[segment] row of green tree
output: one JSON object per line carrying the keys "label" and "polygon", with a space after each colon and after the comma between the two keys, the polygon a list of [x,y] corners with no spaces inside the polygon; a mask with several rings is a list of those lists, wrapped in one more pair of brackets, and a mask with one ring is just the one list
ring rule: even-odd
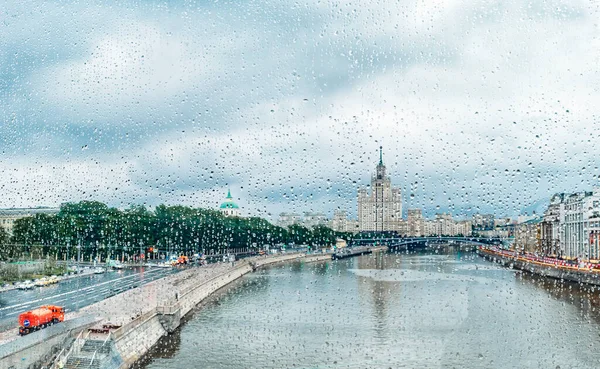
{"label": "row of green tree", "polygon": [[321,226],[311,229],[296,224],[286,229],[276,226],[264,219],[256,217],[225,217],[219,211],[181,206],[159,205],[152,211],[143,206],[132,206],[125,210],[109,207],[105,204],[95,201],[84,201],[76,203],[64,203],[56,215],[40,214],[15,221],[12,238],[5,234],[0,234],[0,243],[5,244],[0,249],[0,259],[16,259],[27,255],[31,257],[54,257],[58,259],[69,258],[76,254],[78,245],[83,259],[129,256],[148,252],[151,248],[163,253],[169,252],[190,254],[195,252],[216,253],[234,249],[256,249],[268,245],[272,246],[283,244],[307,245],[313,247],[334,244],[336,238],[340,237],[348,239],[349,235],[336,232],[327,227]]}

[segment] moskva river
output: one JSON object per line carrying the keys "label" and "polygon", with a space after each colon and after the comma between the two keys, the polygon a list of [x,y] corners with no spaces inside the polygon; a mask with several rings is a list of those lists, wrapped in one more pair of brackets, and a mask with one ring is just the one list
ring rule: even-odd
{"label": "moskva river", "polygon": [[221,291],[193,313],[177,332],[161,340],[141,366],[147,368],[475,368],[600,368],[600,300],[594,288],[538,277],[504,268],[481,259],[475,253],[444,249],[410,254],[387,253],[329,262],[284,264],[248,275]]}

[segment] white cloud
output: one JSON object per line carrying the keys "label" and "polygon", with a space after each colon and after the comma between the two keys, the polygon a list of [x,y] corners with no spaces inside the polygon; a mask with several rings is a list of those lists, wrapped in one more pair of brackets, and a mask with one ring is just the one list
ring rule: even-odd
{"label": "white cloud", "polygon": [[[588,185],[597,169],[594,132],[598,131],[597,111],[600,51],[593,10],[582,2],[548,2],[543,5],[518,2],[439,0],[396,3],[376,2],[363,7],[354,2],[310,2],[303,7],[267,3],[262,9],[223,8],[158,15],[141,9],[122,21],[111,18],[111,27],[86,37],[85,52],[35,74],[30,83],[44,105],[74,126],[93,123],[139,130],[136,143],[115,137],[125,148],[102,155],[100,172],[118,168],[118,181],[132,186],[118,197],[210,204],[214,196],[231,184],[250,208],[274,213],[287,208],[328,210],[338,206],[353,208],[355,186],[367,183],[381,143],[385,148],[385,159],[396,183],[404,187],[408,203],[436,207],[486,204],[508,213],[551,192]],[[101,188],[66,177],[66,187],[50,186],[46,193],[61,199],[75,188]],[[26,183],[31,169],[22,169],[17,183]],[[101,199],[115,198],[109,191],[96,190]],[[15,202],[19,199],[15,187],[10,192]],[[36,168],[23,159],[23,168]],[[93,171],[85,165],[74,170]],[[49,182],[58,181],[49,171]]]}
{"label": "white cloud", "polygon": [[84,161],[70,161],[66,162],[51,160],[32,162],[25,160],[5,162],[0,164],[0,171],[5,175],[0,188],[3,194],[0,206],[7,207],[57,206],[64,202],[72,201],[104,199],[114,205],[122,205],[139,196],[139,188],[134,187],[129,179],[129,173],[131,166],[121,162],[108,164],[90,160]]}

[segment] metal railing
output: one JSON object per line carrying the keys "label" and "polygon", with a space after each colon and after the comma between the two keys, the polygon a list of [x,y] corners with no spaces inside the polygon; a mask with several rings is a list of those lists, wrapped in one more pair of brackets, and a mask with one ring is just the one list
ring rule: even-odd
{"label": "metal railing", "polygon": [[90,367],[91,368],[95,359],[97,353],[97,349],[95,352],[94,350],[94,353],[92,357],[88,367]]}
{"label": "metal railing", "polygon": [[107,333],[107,336],[100,347],[96,347],[96,348],[93,355],[89,365],[89,367],[92,367],[98,353],[98,350],[103,349],[105,348],[107,343],[111,337],[112,333],[112,332],[109,331],[108,335]]}
{"label": "metal railing", "polygon": [[[61,363],[65,364],[69,356],[72,354],[78,343],[78,341],[83,340],[84,343],[86,341],[82,338],[84,331],[82,330],[75,339],[69,348],[69,350],[65,353],[66,348],[63,348],[56,357],[52,366],[51,365],[51,369],[56,369],[60,368],[59,363]],[[80,345],[79,350],[81,347]]]}

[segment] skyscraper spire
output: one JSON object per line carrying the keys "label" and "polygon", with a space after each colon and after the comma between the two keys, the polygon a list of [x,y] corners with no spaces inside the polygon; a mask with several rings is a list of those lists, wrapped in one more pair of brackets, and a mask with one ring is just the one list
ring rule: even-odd
{"label": "skyscraper spire", "polygon": [[380,146],[380,158],[379,165],[383,165],[382,156],[382,146]]}

